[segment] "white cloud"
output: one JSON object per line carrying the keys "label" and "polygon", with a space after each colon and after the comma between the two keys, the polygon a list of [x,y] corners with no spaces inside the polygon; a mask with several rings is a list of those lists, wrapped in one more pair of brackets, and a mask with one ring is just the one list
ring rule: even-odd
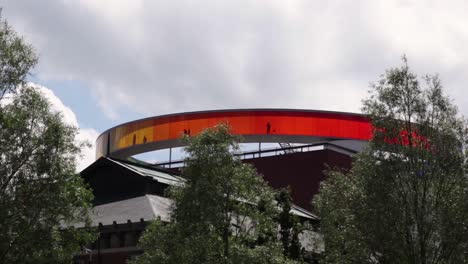
{"label": "white cloud", "polygon": [[63,120],[66,124],[71,125],[75,127],[79,127],[78,122],[78,121],[74,112],[68,107],[64,105],[60,98],[59,98],[55,95],[53,91],[44,86],[32,83],[28,83],[29,86],[33,87],[41,92],[42,95],[49,101],[51,106],[51,110],[55,112],[59,112],[62,114]]}
{"label": "white cloud", "polygon": [[89,142],[92,146],[83,148],[81,154],[82,156],[78,159],[77,170],[81,171],[91,164],[95,161],[95,142],[99,134],[95,129],[89,128],[80,128],[76,139],[82,142],[85,141]]}
{"label": "white cloud", "polygon": [[80,157],[78,157],[77,162],[77,170],[80,171],[82,170],[92,163],[95,159],[95,142],[99,134],[95,129],[89,128],[80,128],[78,121],[75,114],[68,106],[64,105],[62,101],[54,93],[54,92],[46,87],[32,83],[27,84],[34,87],[40,91],[45,98],[50,102],[52,111],[62,113],[63,120],[65,123],[73,126],[79,128],[78,134],[76,136],[76,140],[80,142],[86,142],[90,143],[90,146],[82,148]]}
{"label": "white cloud", "polygon": [[384,69],[400,64],[400,56],[405,52],[417,72],[421,74],[439,72],[447,90],[464,113],[468,115],[468,97],[464,96],[465,85],[468,81],[468,30],[465,26],[468,22],[468,1],[417,0],[319,1],[302,0],[280,1],[221,1],[217,0],[195,1],[92,0],[74,1],[52,0],[46,1],[18,0],[4,3],[3,15],[38,49],[41,59],[36,72],[41,79],[61,80],[68,79],[85,81],[92,84],[92,94],[108,117],[118,119],[119,113],[130,110],[146,115],[219,108],[266,107],[308,108],[349,111],[359,111],[360,101],[366,94],[369,82],[377,80]]}

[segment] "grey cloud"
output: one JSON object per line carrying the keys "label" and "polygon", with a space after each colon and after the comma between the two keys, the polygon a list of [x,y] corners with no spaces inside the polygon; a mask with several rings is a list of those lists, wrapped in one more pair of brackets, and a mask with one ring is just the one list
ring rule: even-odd
{"label": "grey cloud", "polygon": [[[393,15],[390,10],[404,8],[405,4],[389,7],[362,1],[133,1],[133,7],[114,16],[109,15],[111,7],[115,9],[121,4],[124,9],[123,1],[99,2],[15,0],[4,4],[4,16],[36,46],[41,56],[37,72],[41,78],[82,80],[91,83],[95,98],[109,115],[118,116],[119,112],[129,110],[148,115],[204,109],[256,107],[318,108],[332,110],[357,111],[371,81],[376,81],[385,68],[399,65],[401,53],[406,52],[417,71],[439,72],[449,91],[464,112],[468,114],[467,100],[460,97],[468,77],[466,64],[462,63],[451,67],[440,63],[445,55],[444,51],[457,52],[464,46],[445,47],[436,57],[438,51],[431,47],[411,54],[416,49],[411,39],[401,42],[392,41],[400,33],[392,25]],[[418,30],[429,30],[415,27],[414,36],[415,40],[420,36]],[[466,34],[463,38],[447,30],[447,34],[467,41]],[[437,33],[434,38],[446,36]]]}

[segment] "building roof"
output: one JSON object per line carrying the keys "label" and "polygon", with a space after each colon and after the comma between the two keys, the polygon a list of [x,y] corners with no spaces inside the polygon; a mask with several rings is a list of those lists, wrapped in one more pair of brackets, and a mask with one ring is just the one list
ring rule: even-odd
{"label": "building roof", "polygon": [[84,176],[89,174],[89,172],[97,168],[102,164],[108,164],[117,165],[117,166],[130,171],[140,176],[148,177],[158,182],[173,186],[182,184],[185,180],[181,177],[177,175],[177,173],[172,171],[166,170],[162,168],[151,167],[129,161],[121,160],[109,157],[101,157],[89,166],[79,173]]}
{"label": "building roof", "polygon": [[174,203],[170,199],[154,195],[145,195],[139,197],[101,205],[94,207],[91,215],[92,225],[96,227],[100,223],[103,225],[111,225],[114,221],[118,224],[126,223],[130,220],[132,222],[146,221],[153,220],[159,218],[163,221],[169,221],[170,217],[171,207]]}
{"label": "building roof", "polygon": [[[159,218],[163,221],[170,221],[170,213],[174,204],[171,199],[155,195],[146,195],[138,197],[119,201],[96,206],[93,208],[91,216],[92,226],[96,226],[100,224],[105,225],[111,225],[114,221],[118,224],[126,223],[129,221],[133,222],[146,221],[150,221]],[[318,217],[312,213],[300,207],[293,205],[291,213],[300,217],[317,221]]]}
{"label": "building roof", "polygon": [[135,163],[128,162],[107,157],[104,158],[110,161],[130,170],[142,176],[150,177],[159,182],[167,184],[172,186],[177,185],[183,184],[185,180],[181,177],[178,176],[173,173],[166,172],[162,170],[148,167]]}
{"label": "building roof", "polygon": [[314,214],[311,212],[305,209],[293,204],[291,209],[290,213],[300,217],[312,220],[319,220],[319,217]]}

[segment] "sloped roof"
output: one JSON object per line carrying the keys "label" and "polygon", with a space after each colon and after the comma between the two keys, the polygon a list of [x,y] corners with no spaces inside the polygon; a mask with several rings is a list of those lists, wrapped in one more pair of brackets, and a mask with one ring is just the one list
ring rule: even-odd
{"label": "sloped roof", "polygon": [[145,195],[139,197],[101,205],[97,206],[93,208],[91,218],[93,226],[97,226],[100,223],[104,225],[111,225],[114,221],[118,224],[127,223],[128,219],[132,222],[139,222],[141,218],[145,221],[153,220],[160,217],[162,221],[170,221],[170,215],[171,207],[173,203],[170,199],[154,195]]}
{"label": "sloped roof", "polygon": [[[93,208],[91,216],[92,226],[96,226],[100,223],[104,225],[111,225],[114,221],[118,224],[127,223],[128,219],[132,222],[146,221],[150,221],[159,218],[163,221],[170,222],[170,217],[171,209],[174,203],[171,199],[155,195],[146,195],[138,197],[124,200],[116,202],[100,205]],[[315,220],[319,218],[305,209],[293,205],[291,213],[300,217]]]}
{"label": "sloped roof", "polygon": [[128,170],[140,176],[148,177],[158,182],[173,186],[182,184],[185,180],[181,177],[177,175],[177,173],[166,170],[160,168],[156,168],[150,167],[140,164],[135,163],[128,161],[120,160],[109,157],[101,157],[93,163],[79,173],[85,177],[93,170],[100,167],[103,164],[111,164],[116,165],[123,169]]}
{"label": "sloped roof", "polygon": [[305,209],[293,204],[291,209],[290,213],[296,215],[300,217],[309,219],[313,220],[317,220],[320,218],[311,212]]}
{"label": "sloped roof", "polygon": [[185,180],[177,175],[168,173],[158,169],[145,167],[137,164],[133,164],[118,160],[106,157],[110,161],[128,169],[142,176],[150,177],[159,182],[164,183],[170,185],[178,185],[182,184]]}

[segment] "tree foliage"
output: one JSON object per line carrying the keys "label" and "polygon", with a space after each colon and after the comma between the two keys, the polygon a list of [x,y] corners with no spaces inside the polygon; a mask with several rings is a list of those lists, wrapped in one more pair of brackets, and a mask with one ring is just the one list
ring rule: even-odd
{"label": "tree foliage", "polygon": [[38,59],[32,47],[24,42],[24,40],[10,27],[6,21],[0,19],[0,101],[8,92],[15,92],[18,87],[25,84],[25,79],[31,68],[36,64]]}
{"label": "tree foliage", "polygon": [[379,82],[372,86],[370,97],[364,101],[363,112],[368,115],[374,128],[373,137],[366,151],[358,155],[350,172],[346,174],[338,171],[332,171],[327,179],[321,186],[320,193],[314,201],[322,220],[321,225],[326,247],[325,263],[467,263],[468,225],[468,182],[466,166],[466,125],[463,119],[458,116],[456,108],[443,93],[441,83],[438,76],[428,76],[421,78],[411,72],[404,57],[404,65],[387,71]]}
{"label": "tree foliage", "polygon": [[89,242],[92,236],[86,229],[65,228],[66,226],[79,221],[86,222],[92,194],[85,186],[80,177],[76,173],[76,157],[79,153],[81,145],[75,142],[76,128],[67,125],[63,122],[60,114],[52,112],[48,101],[36,90],[27,86],[25,78],[37,59],[31,47],[25,43],[5,22],[1,22],[0,41],[0,206],[0,263],[70,263],[73,255],[80,249],[80,244]]}
{"label": "tree foliage", "polygon": [[173,188],[170,195],[174,200],[174,207],[172,213],[172,220],[169,224],[157,221],[151,225],[144,235],[140,243],[145,252],[135,263],[240,263],[294,263],[283,255],[281,244],[277,239],[278,227],[274,220],[278,210],[273,192],[251,166],[243,163],[231,153],[238,150],[237,138],[231,135],[227,126],[221,125],[215,128],[206,130],[196,137],[185,137],[188,144],[185,150],[189,155],[186,161],[187,165],[183,172],[186,182],[183,187]]}
{"label": "tree foliage", "polygon": [[276,200],[280,209],[277,219],[280,228],[279,230],[280,238],[283,248],[283,254],[288,257],[295,260],[301,260],[304,258],[302,250],[302,246],[300,242],[299,235],[308,228],[302,224],[296,216],[291,213],[292,205],[292,200],[289,189],[283,189],[276,193]]}

